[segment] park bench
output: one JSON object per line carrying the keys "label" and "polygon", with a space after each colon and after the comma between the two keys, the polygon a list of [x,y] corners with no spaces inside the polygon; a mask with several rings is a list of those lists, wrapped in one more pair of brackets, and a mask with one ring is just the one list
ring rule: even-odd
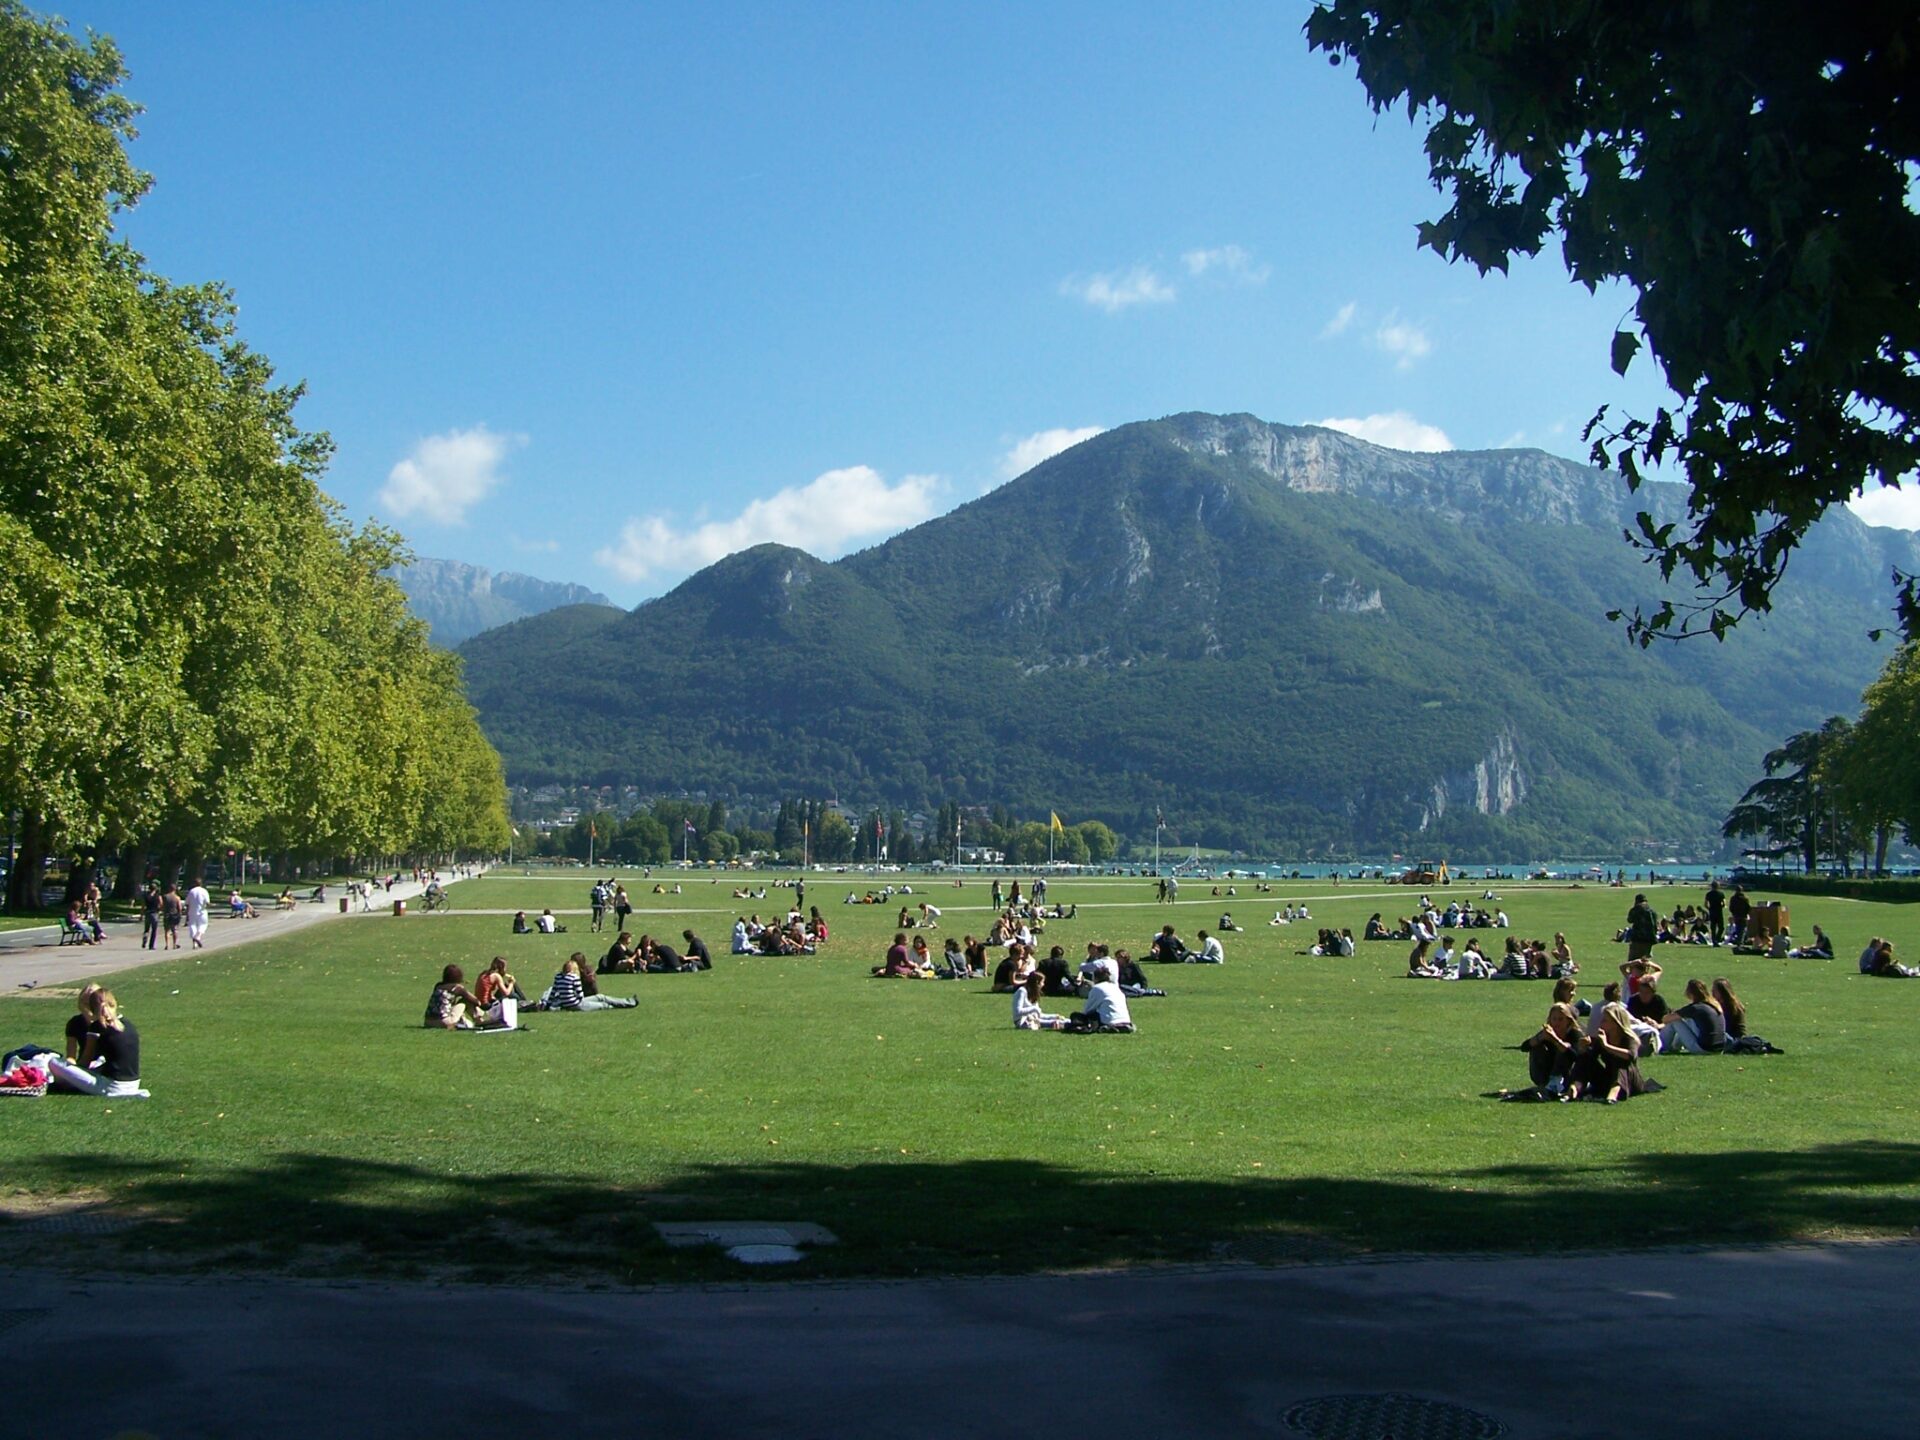
{"label": "park bench", "polygon": [[64,916],[59,920],[61,934],[59,944],[63,946],[70,944],[85,944],[90,942],[90,935],[86,925],[70,923]]}

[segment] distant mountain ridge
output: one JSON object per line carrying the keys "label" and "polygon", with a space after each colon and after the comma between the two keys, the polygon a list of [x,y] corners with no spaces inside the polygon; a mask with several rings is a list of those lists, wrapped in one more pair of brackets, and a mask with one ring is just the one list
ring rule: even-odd
{"label": "distant mountain ridge", "polygon": [[1667,518],[1684,504],[1679,486],[1648,485],[1632,496],[1614,478],[1538,451],[1400,453],[1324,429],[1191,413],[1109,430],[959,509],[833,564],[772,544],[730,556],[628,614],[564,609],[479,636],[463,645],[471,696],[515,780],[590,780],[738,794],[827,793],[913,810],[952,800],[1097,816],[1139,835],[1159,808],[1209,841],[1303,853],[1451,840],[1517,855],[1706,837],[1780,736],[1852,707],[1886,654],[1865,633],[1884,621],[1887,566],[1920,564],[1920,541],[1837,513],[1817,527],[1767,617],[1745,623],[1730,642],[1634,649],[1602,615],[1610,606],[1657,603],[1658,577],[1619,537],[1641,507]]}
{"label": "distant mountain ridge", "polygon": [[561,607],[584,604],[611,607],[612,603],[606,596],[579,584],[547,581],[515,572],[493,572],[483,567],[452,560],[418,557],[394,573],[415,615],[427,623],[434,643],[450,649],[482,631]]}

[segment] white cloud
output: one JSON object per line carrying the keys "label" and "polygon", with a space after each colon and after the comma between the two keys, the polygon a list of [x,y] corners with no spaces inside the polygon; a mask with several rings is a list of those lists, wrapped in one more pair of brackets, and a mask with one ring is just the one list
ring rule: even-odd
{"label": "white cloud", "polygon": [[1104,432],[1105,426],[1088,426],[1076,428],[1055,428],[1033,433],[1015,442],[1002,456],[1000,466],[1002,477],[1011,479],[1073,446]]}
{"label": "white cloud", "polygon": [[1087,277],[1071,276],[1061,282],[1059,292],[1112,314],[1136,305],[1171,303],[1176,297],[1176,291],[1149,267],[1137,265],[1127,270],[1098,274]]}
{"label": "white cloud", "polygon": [[939,478],[911,474],[893,486],[869,466],[857,466],[825,472],[806,485],[787,488],[748,504],[736,517],[683,529],[659,515],[630,519],[623,525],[618,544],[597,550],[595,560],[632,583],[659,573],[686,573],[759,543],[775,542],[800,548],[822,558],[832,558],[850,548],[851,542],[885,536],[932,517]]}
{"label": "white cloud", "polygon": [[1357,302],[1350,301],[1341,307],[1325,325],[1319,335],[1319,339],[1329,339],[1344,333],[1354,322],[1358,309]]}
{"label": "white cloud", "polygon": [[1870,489],[1849,502],[1849,507],[1860,520],[1870,525],[1920,530],[1920,481],[1910,477],[1901,488],[1881,487]]}
{"label": "white cloud", "polygon": [[1397,450],[1421,452],[1439,452],[1456,448],[1441,428],[1423,423],[1403,410],[1357,418],[1328,418],[1309,423],[1348,434],[1377,445]]}
{"label": "white cloud", "polygon": [[1422,329],[1411,323],[1402,321],[1395,315],[1389,315],[1375,332],[1375,342],[1384,351],[1395,359],[1397,368],[1408,369],[1431,352],[1432,347],[1430,339]]}
{"label": "white cloud", "polygon": [[1190,275],[1200,278],[1213,270],[1238,283],[1255,286],[1262,285],[1270,278],[1271,266],[1256,265],[1250,252],[1235,243],[1215,248],[1192,250],[1184,253],[1182,259]]}
{"label": "white cloud", "polygon": [[501,484],[500,468],[509,450],[526,443],[526,436],[494,433],[483,424],[424,438],[416,444],[408,457],[395,464],[377,498],[396,518],[418,514],[440,524],[456,525],[464,523],[467,512]]}

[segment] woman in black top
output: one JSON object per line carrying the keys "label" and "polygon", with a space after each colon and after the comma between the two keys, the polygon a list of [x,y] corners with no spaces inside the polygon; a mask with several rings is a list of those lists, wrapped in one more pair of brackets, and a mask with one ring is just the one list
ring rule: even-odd
{"label": "woman in black top", "polygon": [[90,983],[82,989],[78,998],[77,1013],[66,1022],[64,1041],[64,1058],[71,1063],[83,1064],[91,1036],[98,1029],[97,1002],[101,989],[97,984]]}
{"label": "woman in black top", "polygon": [[110,991],[100,990],[93,996],[94,1021],[78,1064],[61,1061],[50,1062],[54,1074],[67,1088],[86,1094],[109,1098],[149,1098],[149,1092],[140,1087],[140,1047],[138,1033],[132,1023],[120,1015],[117,1001]]}

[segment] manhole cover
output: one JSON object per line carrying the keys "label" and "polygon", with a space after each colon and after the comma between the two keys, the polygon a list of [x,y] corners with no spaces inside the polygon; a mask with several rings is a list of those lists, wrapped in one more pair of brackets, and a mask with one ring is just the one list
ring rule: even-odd
{"label": "manhole cover", "polygon": [[1460,1406],[1399,1393],[1326,1396],[1302,1402],[1287,1410],[1283,1420],[1290,1429],[1318,1440],[1491,1440],[1505,1434],[1507,1427],[1500,1421]]}

